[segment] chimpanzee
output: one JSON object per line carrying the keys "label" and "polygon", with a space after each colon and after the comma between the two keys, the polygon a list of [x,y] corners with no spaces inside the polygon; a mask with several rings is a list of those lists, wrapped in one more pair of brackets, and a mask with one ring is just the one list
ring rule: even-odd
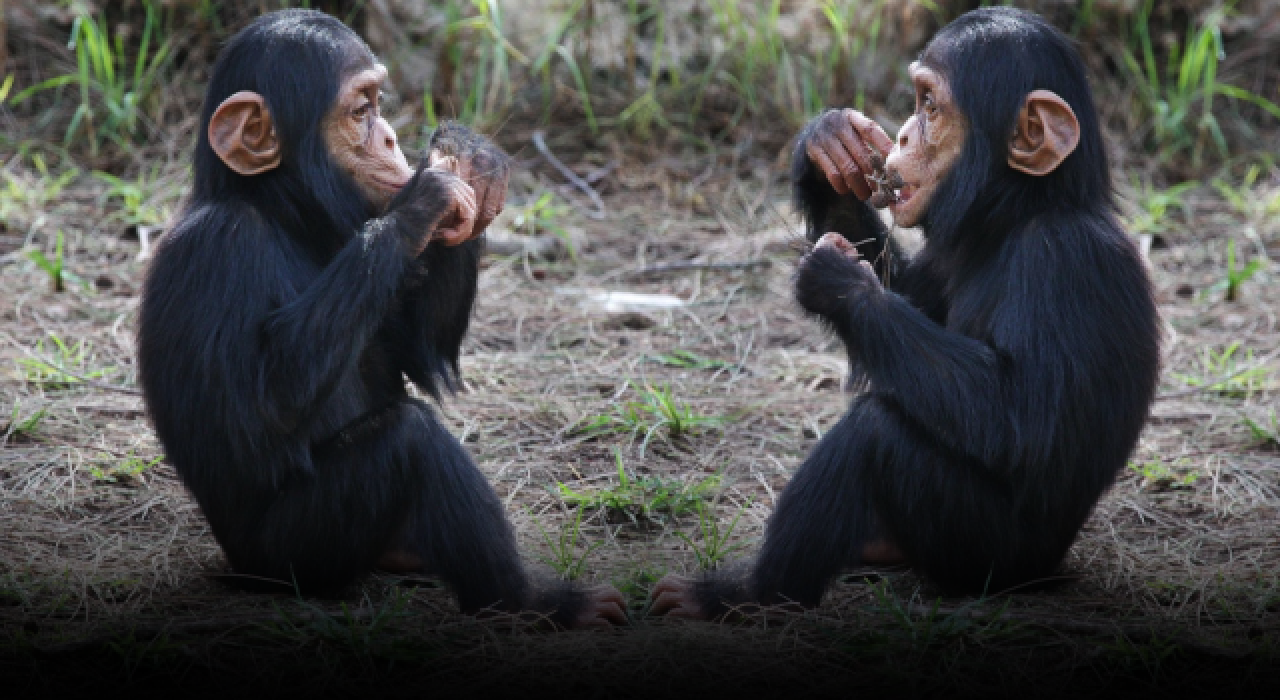
{"label": "chimpanzee", "polygon": [[388,75],[361,39],[338,20],[314,11],[290,10],[264,15],[231,39],[216,61],[207,90],[195,154],[193,191],[182,215],[155,254],[144,288],[138,331],[140,378],[150,414],[167,454],[196,500],[237,576],[247,581],[278,581],[303,592],[332,595],[379,564],[436,573],[454,588],[462,609],[538,610],[565,627],[625,622],[624,599],[612,588],[577,589],[561,584],[539,587],[525,572],[501,502],[461,446],[438,422],[429,406],[408,396],[404,377],[434,396],[456,385],[459,350],[475,300],[482,231],[503,206],[510,162],[500,150],[459,126],[440,129],[425,163],[411,170],[387,121],[380,116],[380,87]]}
{"label": "chimpanzee", "polygon": [[[796,300],[844,341],[856,381],[864,387],[840,422],[827,432],[784,490],[766,529],[762,550],[745,574],[721,574],[697,580],[669,576],[655,588],[654,613],[712,618],[743,602],[817,604],[832,578],[848,565],[908,562],[946,591],[993,593],[1038,583],[1053,575],[1095,503],[1114,480],[1138,439],[1157,386],[1161,328],[1144,263],[1118,221],[1095,107],[1081,59],[1069,39],[1032,13],[1006,8],[984,8],[965,14],[939,32],[909,69],[916,97],[915,113],[902,125],[895,145],[876,124],[855,110],[831,110],[810,123],[797,139],[792,168],[794,195],[816,246],[802,259],[795,277]],[[871,204],[888,204],[898,226],[921,226],[926,245],[910,260],[892,241]]]}

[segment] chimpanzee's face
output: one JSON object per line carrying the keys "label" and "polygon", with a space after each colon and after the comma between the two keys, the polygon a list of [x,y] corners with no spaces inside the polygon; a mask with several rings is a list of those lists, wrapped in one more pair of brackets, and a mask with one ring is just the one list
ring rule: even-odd
{"label": "chimpanzee's face", "polygon": [[325,140],[334,164],[354,181],[367,200],[379,211],[383,211],[396,193],[412,177],[413,172],[399,146],[395,132],[380,112],[381,88],[387,77],[387,69],[379,63],[372,67],[352,74],[344,80],[334,104],[324,122]]}
{"label": "chimpanzee's face", "polygon": [[905,185],[898,190],[897,200],[889,205],[898,226],[909,227],[919,225],[936,190],[961,155],[968,127],[967,121],[955,103],[946,80],[939,72],[914,61],[909,68],[916,97],[915,113],[901,126],[894,148],[886,160],[886,170]]}

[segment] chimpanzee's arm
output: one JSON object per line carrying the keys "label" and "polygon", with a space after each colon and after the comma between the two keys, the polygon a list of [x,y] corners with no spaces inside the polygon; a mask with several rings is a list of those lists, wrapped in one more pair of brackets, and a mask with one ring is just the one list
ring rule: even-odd
{"label": "chimpanzee's arm", "polygon": [[862,258],[871,261],[884,284],[892,284],[905,270],[909,261],[906,255],[892,238],[876,210],[852,194],[841,195],[834,190],[824,174],[811,162],[806,152],[806,145],[819,120],[815,119],[799,134],[792,158],[791,175],[794,203],[806,222],[806,237],[813,243],[827,233],[838,233],[854,244]]}
{"label": "chimpanzee's arm", "polygon": [[417,242],[430,233],[452,204],[444,183],[420,171],[393,201],[387,215],[369,221],[297,298],[270,313],[262,327],[262,351],[264,356],[258,385],[265,400],[260,404],[274,412],[275,422],[284,430],[295,429],[315,411],[347,372],[353,369],[371,336],[383,323],[413,263]]}
{"label": "chimpanzee's arm", "polygon": [[[454,247],[437,244],[429,245],[417,261],[412,283],[402,296],[403,308],[392,331],[396,335],[400,366],[412,382],[438,399],[440,388],[452,390],[456,387],[460,346],[468,327],[476,296],[478,265],[485,245],[480,237]],[[428,160],[459,175],[472,187],[478,208],[473,230],[480,234],[503,209],[512,160],[490,141],[455,122],[444,122],[432,135]]]}
{"label": "chimpanzee's arm", "polygon": [[476,296],[479,264],[484,247],[484,238],[477,238],[457,246],[429,245],[417,261],[413,285],[405,290],[399,320],[402,325],[399,329],[401,361],[404,372],[420,388],[438,398],[441,385],[448,390],[454,389],[459,370],[458,361],[462,341],[468,327]]}
{"label": "chimpanzee's arm", "polygon": [[998,463],[1009,444],[1003,376],[1005,359],[989,344],[946,328],[899,294],[883,289],[871,272],[833,248],[817,248],[806,257],[797,276],[796,293],[802,306],[823,319],[840,336],[857,371],[871,380],[872,390],[891,405],[895,405],[943,443],[986,464]]}

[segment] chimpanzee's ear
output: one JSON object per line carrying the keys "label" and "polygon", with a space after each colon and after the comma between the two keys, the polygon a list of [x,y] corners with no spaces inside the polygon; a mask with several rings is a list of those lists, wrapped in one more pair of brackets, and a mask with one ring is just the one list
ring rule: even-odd
{"label": "chimpanzee's ear", "polygon": [[1056,169],[1077,146],[1080,138],[1080,129],[1078,121],[1072,109],[1061,97],[1047,90],[1035,90],[1028,95],[1018,115],[1015,131],[1010,144],[1008,163],[1013,169],[1032,175],[1046,175]]}
{"label": "chimpanzee's ear", "polygon": [[256,175],[273,169],[281,163],[281,150],[269,110],[262,96],[250,91],[243,91],[230,96],[218,106],[211,118],[208,129],[208,137],[213,150],[228,167],[242,175]]}

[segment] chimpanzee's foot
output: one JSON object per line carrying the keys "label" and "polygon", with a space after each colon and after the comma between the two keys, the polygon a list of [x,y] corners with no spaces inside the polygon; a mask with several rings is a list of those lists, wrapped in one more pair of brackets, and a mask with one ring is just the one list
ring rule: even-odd
{"label": "chimpanzee's foot", "polygon": [[575,629],[595,627],[608,628],[628,625],[625,597],[613,586],[601,585],[583,590],[587,599],[581,610],[570,625]]}
{"label": "chimpanzee's foot", "polygon": [[675,618],[703,620],[708,618],[695,596],[695,582],[687,577],[675,575],[667,575],[655,585],[651,593],[651,603],[649,614],[655,616],[665,616]]}

